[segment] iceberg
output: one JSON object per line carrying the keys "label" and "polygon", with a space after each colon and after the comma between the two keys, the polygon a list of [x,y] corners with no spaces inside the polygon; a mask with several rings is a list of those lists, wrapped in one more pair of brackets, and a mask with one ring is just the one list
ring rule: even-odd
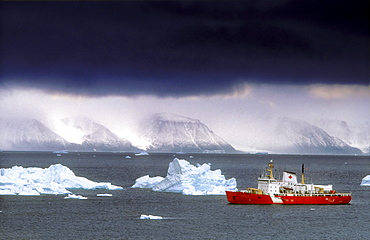
{"label": "iceberg", "polygon": [[14,166],[11,168],[0,168],[0,195],[30,195],[53,194],[70,194],[72,189],[97,189],[118,190],[123,189],[122,187],[113,185],[111,183],[105,182],[97,183],[82,177],[77,176],[67,167],[60,164],[56,164],[44,169],[35,167],[24,168],[20,166]]}
{"label": "iceberg", "polygon": [[368,175],[362,179],[361,186],[370,186],[370,175]]}
{"label": "iceberg", "polygon": [[159,176],[150,178],[149,175],[146,175],[141,177],[137,179],[136,178],[135,184],[131,187],[134,188],[150,188],[154,187],[157,183],[161,182],[164,178]]}
{"label": "iceberg", "polygon": [[178,192],[187,195],[225,195],[225,190],[237,190],[236,185],[237,187],[236,179],[232,178],[228,180],[222,174],[220,169],[214,170],[212,172],[210,164],[196,165],[198,166],[191,165],[188,161],[175,158],[169,165],[167,176],[164,178],[159,176],[150,178],[148,175],[138,178],[132,188],[152,188],[153,191]]}

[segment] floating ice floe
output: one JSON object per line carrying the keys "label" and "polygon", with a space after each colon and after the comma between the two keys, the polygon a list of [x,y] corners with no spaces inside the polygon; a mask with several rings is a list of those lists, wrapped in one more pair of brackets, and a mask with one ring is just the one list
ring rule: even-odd
{"label": "floating ice floe", "polygon": [[225,176],[221,174],[221,170],[219,169],[212,171],[210,168],[210,164],[196,165],[198,166],[191,165],[188,161],[175,158],[169,165],[167,176],[164,178],[159,176],[150,178],[148,175],[138,178],[132,188],[152,188],[153,191],[178,192],[187,195],[225,195],[225,190],[236,190],[237,183],[235,178],[233,178],[226,180]]}
{"label": "floating ice floe", "polygon": [[63,198],[66,199],[86,199],[88,198],[80,195],[70,194],[69,194],[65,197]]}
{"label": "floating ice floe", "polygon": [[111,183],[105,182],[97,183],[82,177],[75,176],[75,174],[67,167],[60,164],[56,164],[44,169],[35,167],[24,168],[20,166],[14,166],[11,168],[4,168],[0,169],[0,195],[29,195],[52,194],[65,194],[72,193],[68,190],[75,189],[99,189],[118,190],[123,189],[122,187],[113,185]]}
{"label": "floating ice floe", "polygon": [[58,151],[53,151],[53,153],[57,153],[62,154],[60,153],[66,154],[70,153],[69,152],[65,150],[62,150]]}
{"label": "floating ice floe", "polygon": [[144,151],[140,151],[142,152],[135,153],[135,156],[146,156],[150,154]]}
{"label": "floating ice floe", "polygon": [[111,194],[97,194],[98,197],[110,197],[114,195]]}
{"label": "floating ice floe", "polygon": [[361,186],[370,186],[370,175],[368,175],[362,179]]}
{"label": "floating ice floe", "polygon": [[146,215],[142,214],[140,217],[140,219],[155,219],[153,220],[163,219],[163,217],[159,216],[150,215]]}

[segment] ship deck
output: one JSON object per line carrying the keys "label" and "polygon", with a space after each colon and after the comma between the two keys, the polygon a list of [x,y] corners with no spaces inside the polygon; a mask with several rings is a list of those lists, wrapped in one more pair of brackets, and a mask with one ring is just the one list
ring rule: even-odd
{"label": "ship deck", "polygon": [[[286,193],[272,194],[275,196],[296,196],[311,197],[313,196],[318,197],[322,197],[345,196],[351,196],[351,194],[350,192],[342,193],[337,192],[335,193]],[[261,195],[270,195],[266,193],[262,193],[260,194],[253,191],[247,190],[241,190],[237,192],[256,194]]]}

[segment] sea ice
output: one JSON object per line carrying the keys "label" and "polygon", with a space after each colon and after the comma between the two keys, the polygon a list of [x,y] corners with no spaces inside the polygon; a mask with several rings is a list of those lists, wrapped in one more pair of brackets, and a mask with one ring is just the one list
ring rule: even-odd
{"label": "sea ice", "polygon": [[80,195],[70,194],[69,194],[65,197],[63,198],[66,199],[86,199],[88,198]]}
{"label": "sea ice", "polygon": [[44,169],[35,167],[24,168],[20,166],[14,166],[11,168],[4,168],[0,169],[0,195],[29,195],[52,194],[69,194],[71,189],[99,189],[118,190],[123,188],[107,182],[96,183],[83,177],[74,176],[76,175],[67,167],[60,164],[56,164]]}
{"label": "sea ice", "polygon": [[60,153],[68,154],[69,152],[65,150],[60,150],[62,151],[53,151],[53,153],[57,153],[62,154]]}
{"label": "sea ice", "polygon": [[225,190],[236,190],[237,183],[235,178],[233,178],[226,180],[224,175],[222,175],[220,169],[214,170],[215,171],[210,170],[210,164],[196,165],[198,166],[191,165],[188,161],[175,158],[169,165],[169,166],[166,178],[160,177],[156,177],[150,178],[148,175],[138,178],[132,188],[152,188],[153,191],[180,192],[185,195],[225,195]]}
{"label": "sea ice", "polygon": [[140,219],[154,219],[155,220],[162,219],[164,218],[160,216],[148,215],[142,214],[140,217]]}
{"label": "sea ice", "polygon": [[135,153],[135,156],[146,156],[150,154],[144,151],[140,151],[142,152]]}
{"label": "sea ice", "polygon": [[362,179],[361,186],[370,186],[370,175],[368,175]]}
{"label": "sea ice", "polygon": [[114,195],[111,194],[97,194],[98,197],[110,197]]}

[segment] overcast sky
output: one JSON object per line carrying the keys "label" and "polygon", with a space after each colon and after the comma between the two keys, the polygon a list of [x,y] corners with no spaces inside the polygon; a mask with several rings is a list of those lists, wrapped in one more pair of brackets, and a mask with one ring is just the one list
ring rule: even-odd
{"label": "overcast sky", "polygon": [[116,1],[112,2],[0,2],[1,33],[0,58],[0,106],[3,116],[21,115],[25,116],[50,117],[50,113],[57,115],[88,115],[116,128],[129,129],[136,116],[148,113],[166,111],[199,119],[227,141],[239,146],[243,140],[232,138],[256,118],[268,118],[274,115],[295,117],[306,119],[322,116],[346,120],[369,120],[369,90],[368,1]]}

